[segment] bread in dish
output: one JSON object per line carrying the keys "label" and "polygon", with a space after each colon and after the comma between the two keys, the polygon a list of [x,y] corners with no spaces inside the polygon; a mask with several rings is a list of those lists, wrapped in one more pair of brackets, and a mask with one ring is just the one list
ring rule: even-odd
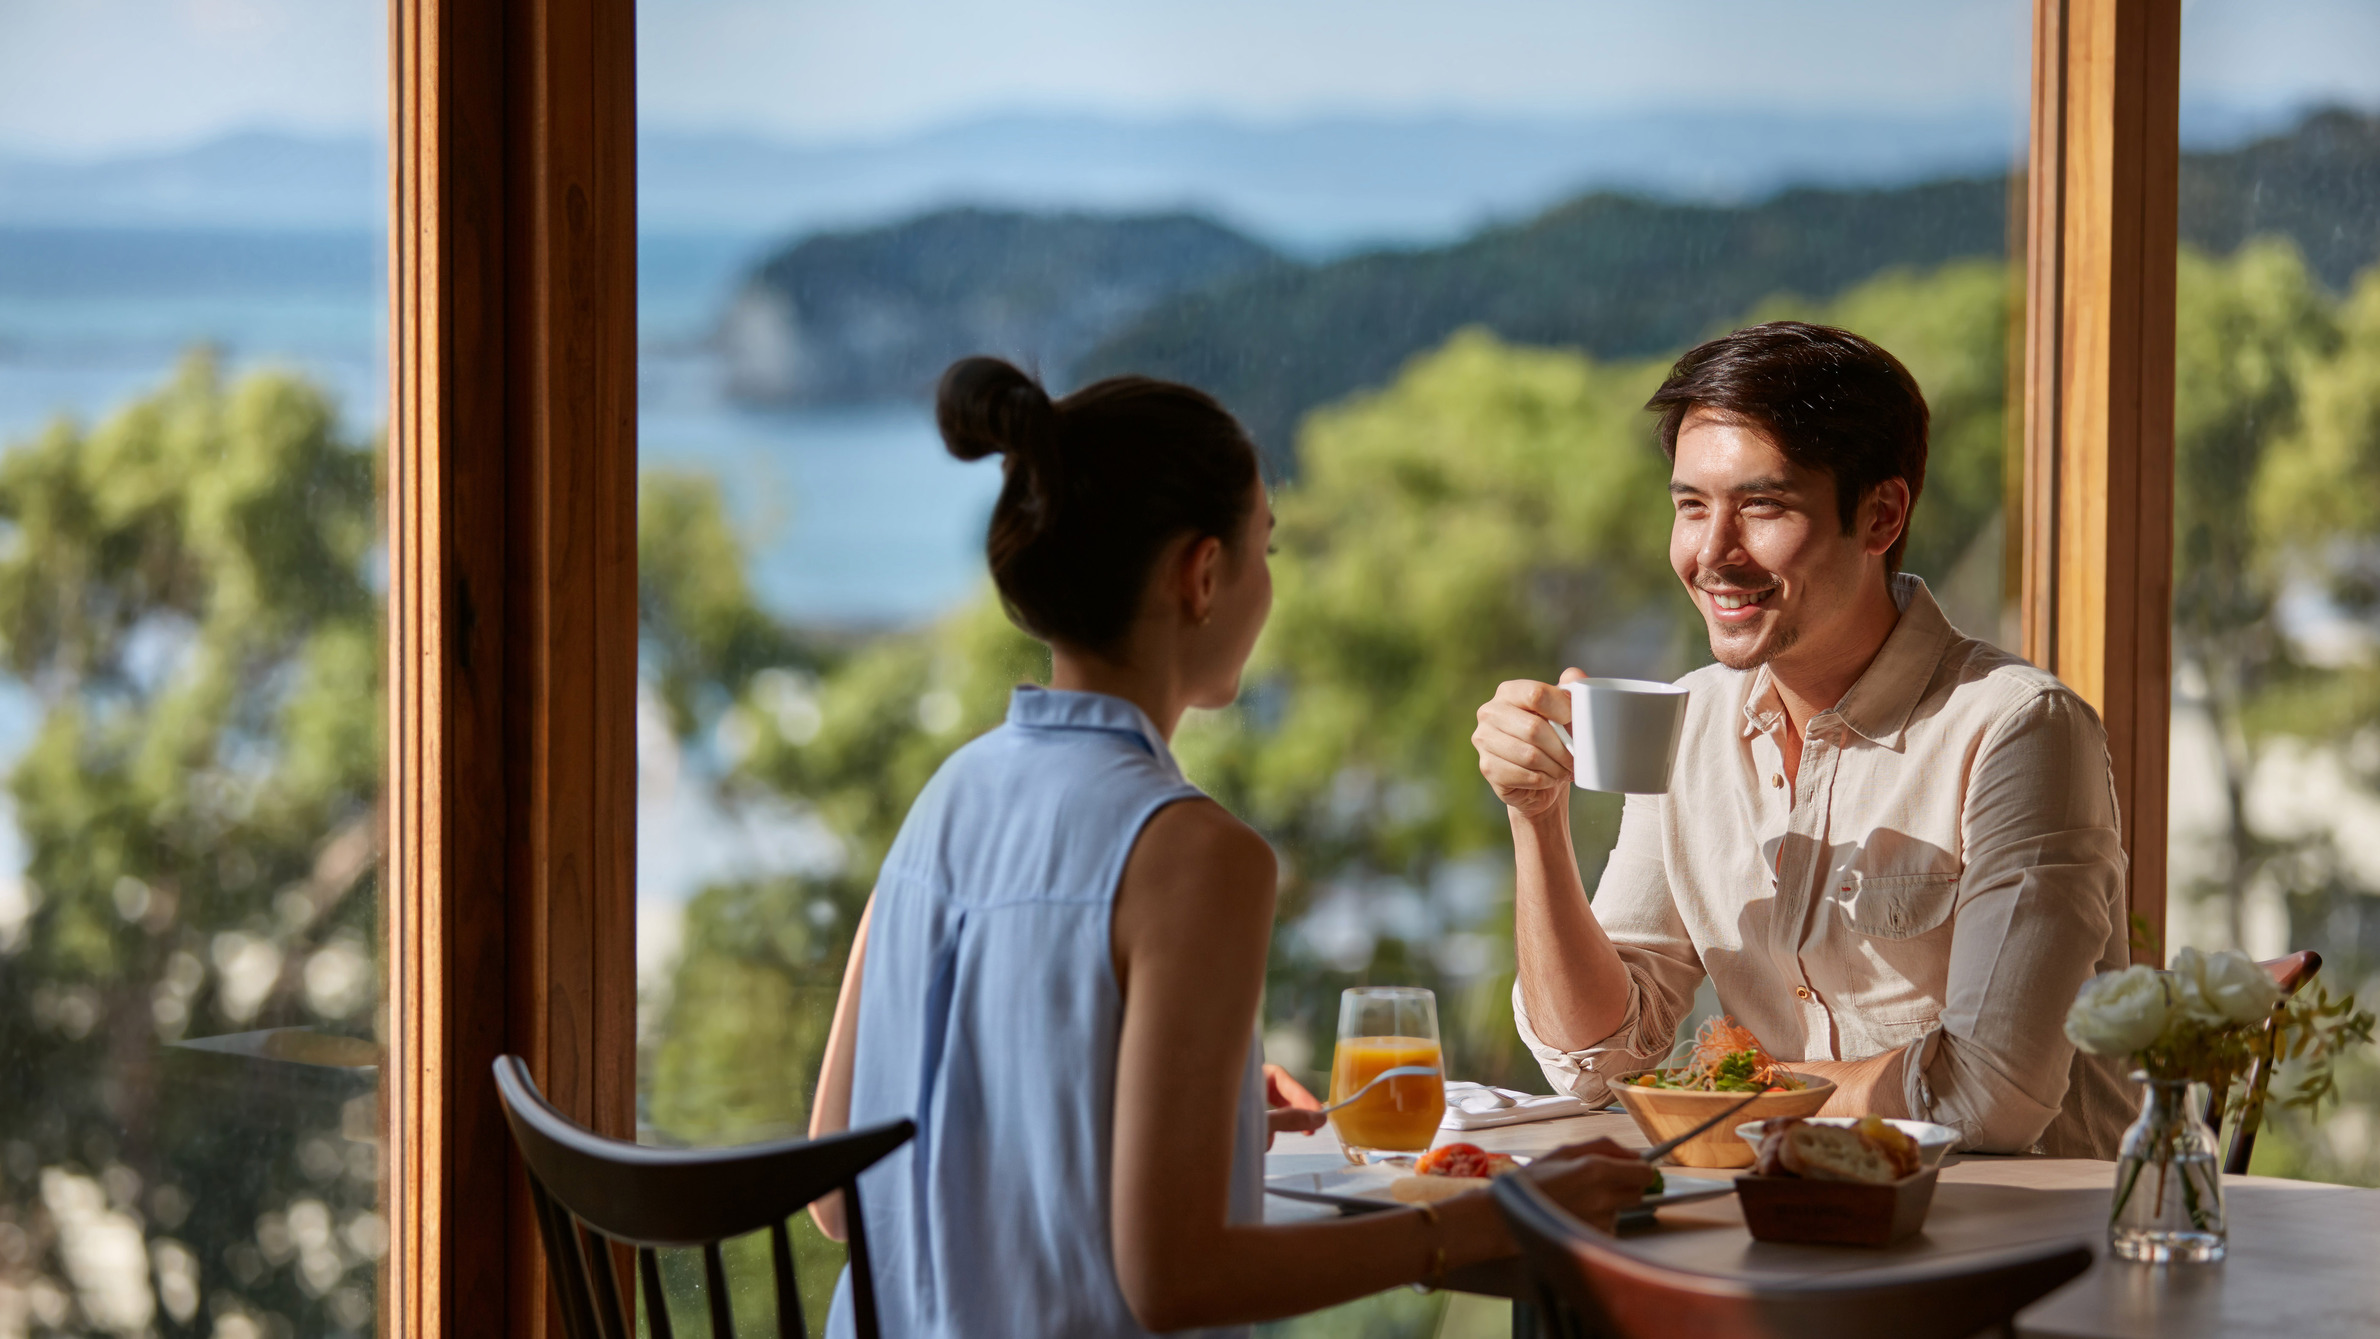
{"label": "bread in dish", "polygon": [[1811,1124],[1800,1118],[1784,1118],[1766,1121],[1754,1169],[1759,1174],[1881,1185],[1890,1184],[1918,1171],[1922,1162],[1915,1142],[1879,1117],[1869,1116],[1852,1128]]}

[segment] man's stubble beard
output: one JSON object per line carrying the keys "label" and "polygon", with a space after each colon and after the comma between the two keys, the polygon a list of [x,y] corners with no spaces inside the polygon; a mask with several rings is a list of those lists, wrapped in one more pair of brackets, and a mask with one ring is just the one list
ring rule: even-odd
{"label": "man's stubble beard", "polygon": [[1710,649],[1715,661],[1729,669],[1739,671],[1750,671],[1769,663],[1781,654],[1791,649],[1799,640],[1799,628],[1789,624],[1777,630],[1775,635],[1762,640],[1751,650],[1735,654],[1724,647],[1720,636],[1714,630],[1709,640]]}

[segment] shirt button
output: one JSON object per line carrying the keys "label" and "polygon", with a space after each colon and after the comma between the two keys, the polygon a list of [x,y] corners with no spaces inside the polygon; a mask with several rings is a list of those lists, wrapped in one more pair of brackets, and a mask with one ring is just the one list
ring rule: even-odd
{"label": "shirt button", "polygon": [[1772,773],[1771,780],[1772,788],[1782,788],[1784,784],[1784,779],[1780,773]]}
{"label": "shirt button", "polygon": [[1795,994],[1798,999],[1806,1002],[1812,999],[1812,993],[1808,987],[1804,986],[1797,986],[1795,989]]}

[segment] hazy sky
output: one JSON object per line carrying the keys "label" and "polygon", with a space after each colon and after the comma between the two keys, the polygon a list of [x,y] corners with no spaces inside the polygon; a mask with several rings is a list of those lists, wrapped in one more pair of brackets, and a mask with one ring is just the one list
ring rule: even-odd
{"label": "hazy sky", "polygon": [[[645,0],[640,12],[641,112],[648,122],[833,140],[884,134],[985,112],[1025,108],[1149,116],[1201,113],[1252,119],[1413,112],[1543,113],[1696,107],[1943,111],[2009,105],[2022,97],[2029,5],[2019,0],[1710,0],[1694,4],[1603,0],[884,0]],[[233,128],[259,125],[333,133],[378,132],[385,122],[385,8],[374,0],[0,0],[0,147],[80,155],[190,142]],[[2371,0],[2186,0],[2186,95],[2256,107],[2331,95],[2380,105],[2380,5]]]}

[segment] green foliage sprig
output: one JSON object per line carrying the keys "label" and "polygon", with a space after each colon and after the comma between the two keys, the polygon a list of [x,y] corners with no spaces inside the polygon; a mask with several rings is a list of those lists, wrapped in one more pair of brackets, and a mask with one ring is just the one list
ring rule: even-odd
{"label": "green foliage sprig", "polygon": [[2351,1047],[2372,1044],[2375,1021],[2374,1012],[2359,1008],[2353,992],[2334,999],[2325,988],[2316,986],[2310,1000],[2302,993],[2276,1012],[2273,1025],[2266,1030],[2264,1060],[2268,1067],[2303,1061],[2294,1090],[2280,1102],[2281,1107],[2316,1113],[2324,1100],[2336,1100],[2335,1060]]}

